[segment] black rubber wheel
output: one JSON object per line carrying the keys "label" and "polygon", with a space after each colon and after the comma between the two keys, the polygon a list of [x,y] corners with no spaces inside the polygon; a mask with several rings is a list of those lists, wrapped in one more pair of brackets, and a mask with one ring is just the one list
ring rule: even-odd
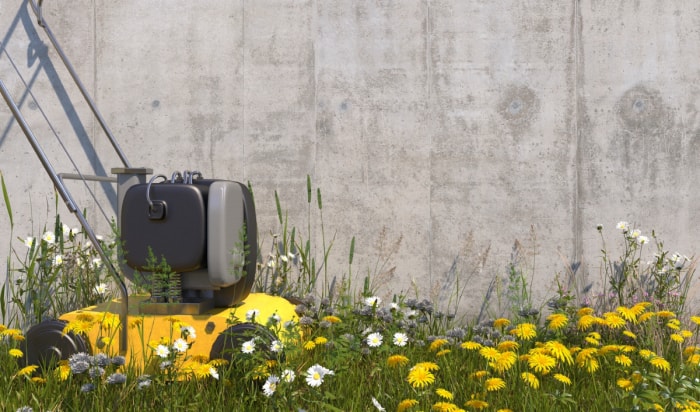
{"label": "black rubber wheel", "polygon": [[71,332],[63,335],[63,330],[68,322],[60,320],[47,320],[31,327],[27,332],[21,346],[24,356],[24,365],[36,365],[43,369],[49,367],[53,367],[61,360],[67,360],[71,355],[81,352],[89,353],[89,348],[85,341],[81,336]]}
{"label": "black rubber wheel", "polygon": [[213,344],[210,353],[209,359],[224,359],[231,363],[235,354],[240,354],[243,343],[254,338],[258,338],[256,344],[260,351],[268,359],[276,359],[283,360],[283,352],[274,353],[269,349],[270,345],[277,337],[268,328],[256,323],[241,323],[229,327],[219,335]]}

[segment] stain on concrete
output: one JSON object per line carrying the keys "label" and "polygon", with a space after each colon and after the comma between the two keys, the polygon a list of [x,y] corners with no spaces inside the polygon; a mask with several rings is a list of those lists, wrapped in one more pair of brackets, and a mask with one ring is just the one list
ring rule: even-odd
{"label": "stain on concrete", "polygon": [[499,101],[497,109],[514,135],[521,135],[524,131],[528,129],[532,121],[540,111],[540,101],[535,92],[529,87],[522,85],[509,85],[503,92]]}
{"label": "stain on concrete", "polygon": [[662,96],[660,91],[642,84],[638,84],[625,92],[616,105],[616,112],[621,123],[626,129],[637,133],[650,134],[657,134],[669,127],[670,117],[670,110],[664,105]]}

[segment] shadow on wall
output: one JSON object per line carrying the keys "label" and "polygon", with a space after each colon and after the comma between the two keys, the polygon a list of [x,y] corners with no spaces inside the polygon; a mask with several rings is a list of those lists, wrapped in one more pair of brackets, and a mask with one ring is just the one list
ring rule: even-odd
{"label": "shadow on wall", "polygon": [[[15,102],[20,109],[27,107],[33,110],[39,110],[53,132],[54,136],[60,143],[60,138],[43,111],[39,103],[33,94],[32,89],[42,74],[48,79],[60,105],[89,161],[95,175],[108,176],[97,154],[88,134],[85,126],[74,109],[74,105],[49,56],[47,45],[43,42],[37,31],[38,23],[29,0],[24,0],[21,5],[4,35],[0,44],[0,64],[11,69],[6,72],[14,72],[24,86],[24,90],[19,98],[15,98]],[[16,30],[24,30],[28,39],[26,58],[26,68],[31,69],[31,76],[22,76],[20,69],[21,63],[8,53],[7,46],[16,37]],[[117,196],[115,188],[109,183],[102,183],[101,187],[111,205],[117,205]],[[3,146],[16,120],[10,115],[8,122],[0,130],[0,149]],[[66,152],[66,156],[70,159],[70,154]]]}

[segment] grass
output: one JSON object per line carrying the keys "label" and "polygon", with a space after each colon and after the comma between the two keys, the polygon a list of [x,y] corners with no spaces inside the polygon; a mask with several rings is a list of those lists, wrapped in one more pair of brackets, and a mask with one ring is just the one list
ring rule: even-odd
{"label": "grass", "polygon": [[[6,395],[0,399],[0,410],[69,411],[133,410],[292,411],[476,411],[700,411],[699,335],[700,315],[686,305],[688,286],[696,269],[694,259],[666,252],[656,236],[646,237],[623,221],[617,226],[623,252],[615,259],[604,253],[602,291],[570,287],[571,282],[560,282],[557,294],[539,306],[532,302],[527,272],[514,258],[503,277],[506,284],[501,295],[488,297],[506,301],[507,313],[481,313],[478,321],[456,323],[457,317],[444,315],[436,301],[397,295],[390,303],[376,296],[370,274],[359,291],[345,278],[328,278],[328,255],[332,242],[323,235],[317,252],[309,229],[304,238],[288,224],[277,202],[282,233],[273,237],[270,253],[260,257],[257,289],[295,299],[298,322],[285,325],[267,320],[268,333],[257,331],[240,339],[223,361],[188,354],[199,332],[173,318],[171,337],[159,341],[137,342],[151,349],[141,368],[116,355],[102,353],[94,341],[91,353],[76,354],[66,361],[43,368],[22,364],[22,341],[28,324],[111,297],[111,287],[99,265],[91,265],[93,254],[83,243],[80,232],[64,228],[57,216],[53,231],[45,231],[30,242],[18,238],[13,262],[8,261],[8,282],[3,290],[3,324],[0,328],[0,388]],[[113,327],[113,315],[70,325],[66,329],[85,336],[90,328]],[[20,309],[9,311],[10,301]],[[348,273],[353,269],[350,250]],[[316,204],[321,211],[320,190]],[[61,279],[80,279],[72,283]]]}

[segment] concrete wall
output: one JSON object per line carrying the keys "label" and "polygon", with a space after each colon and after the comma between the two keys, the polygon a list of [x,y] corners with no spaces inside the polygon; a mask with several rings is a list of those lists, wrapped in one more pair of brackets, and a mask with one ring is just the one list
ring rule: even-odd
{"label": "concrete wall", "polygon": [[[44,14],[133,165],[151,167],[159,173],[198,168],[207,176],[252,182],[255,192],[260,230],[269,248],[269,233],[279,231],[273,192],[277,191],[291,222],[307,233],[306,175],[323,193],[323,219],[327,240],[335,236],[329,276],[348,274],[347,255],[352,236],[357,241],[353,273],[359,276],[396,267],[378,278],[381,295],[410,291],[414,282],[422,297],[440,297],[444,305],[459,278],[464,312],[476,313],[494,276],[504,276],[516,243],[520,245],[520,262],[533,282],[538,303],[553,292],[555,276],[573,262],[582,262],[579,285],[599,281],[601,243],[595,225],[603,223],[610,247],[621,239],[613,226],[626,219],[648,235],[653,228],[669,250],[691,255],[698,251],[699,195],[693,184],[700,171],[700,6],[695,0],[596,1],[377,0],[135,1],[80,0],[67,3],[48,0]],[[25,90],[5,52],[10,55],[78,163],[103,172],[120,165],[79,96],[23,1],[0,2],[0,77],[14,93],[61,170],[57,147],[32,98],[21,99]],[[15,237],[37,232],[54,215],[51,184],[6,107],[0,104],[0,168],[9,187],[15,214]],[[0,213],[0,257],[7,257],[9,224],[5,213]],[[321,243],[318,211],[311,207],[313,237]],[[114,202],[114,191],[97,186],[99,196]],[[97,213],[91,202],[84,200],[93,218]],[[387,265],[381,264],[400,240]]]}

